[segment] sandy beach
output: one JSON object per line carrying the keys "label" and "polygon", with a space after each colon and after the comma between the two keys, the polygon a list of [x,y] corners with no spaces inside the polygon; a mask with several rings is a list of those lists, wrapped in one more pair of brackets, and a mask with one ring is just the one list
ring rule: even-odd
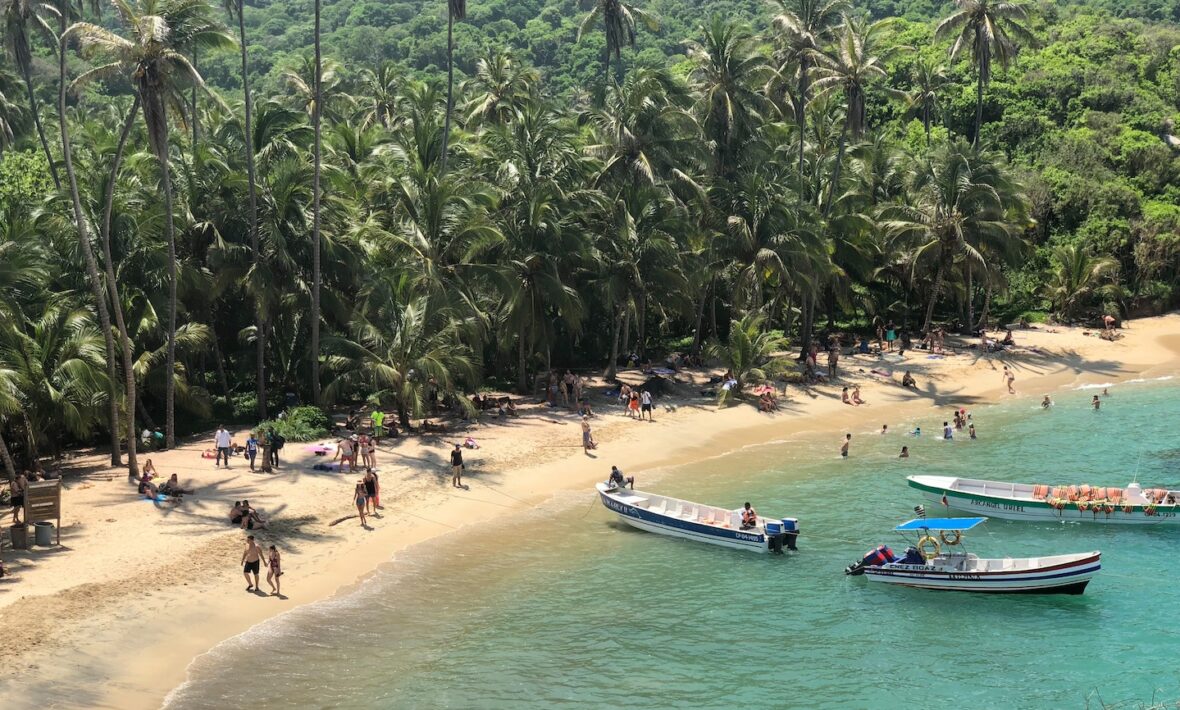
{"label": "sandy beach", "polygon": [[[1017,397],[1039,398],[1066,385],[1109,383],[1175,373],[1180,365],[1180,314],[1128,322],[1120,341],[1101,340],[1094,331],[1057,326],[1015,331],[1015,351],[985,355],[952,338],[958,353],[935,356],[911,350],[901,362],[864,355],[843,357],[837,381],[813,388],[790,385],[778,412],[766,415],[747,403],[718,410],[714,399],[700,396],[708,372],[676,374],[675,394],[657,400],[654,423],[631,421],[607,398],[594,393],[596,452],[582,453],[578,417],[568,410],[529,405],[518,418],[487,418],[447,433],[386,440],[377,454],[384,508],[365,530],[354,516],[351,494],[358,475],[313,471],[319,459],[303,444],[289,443],[275,474],[252,473],[240,457],[228,471],[201,457],[212,435],[151,456],[161,475],[175,474],[197,493],[177,505],[144,501],[122,471],[109,469],[107,456],[77,455],[64,463],[64,514],[60,546],[2,553],[13,575],[0,580],[0,614],[5,620],[6,639],[0,660],[10,671],[0,683],[0,706],[158,708],[170,689],[183,682],[189,661],[218,643],[288,610],[347,590],[408,546],[545,503],[559,491],[586,491],[615,465],[642,481],[645,469],[670,467],[744,446],[809,432],[831,436],[834,453],[842,433],[918,418],[936,428],[951,407],[988,404],[1010,397],[1001,377],[1005,364],[1015,372]],[[247,593],[238,563],[245,533],[229,525],[226,514],[233,501],[246,499],[274,521],[270,530],[257,533],[261,545],[275,544],[284,552],[283,598]],[[451,447],[470,435],[481,447],[465,451],[467,490],[452,488],[447,458]],[[840,402],[841,386],[859,384],[866,404],[855,408]],[[918,380],[916,391],[899,386],[906,369]],[[645,375],[633,370],[620,375],[628,383],[643,382]]]}

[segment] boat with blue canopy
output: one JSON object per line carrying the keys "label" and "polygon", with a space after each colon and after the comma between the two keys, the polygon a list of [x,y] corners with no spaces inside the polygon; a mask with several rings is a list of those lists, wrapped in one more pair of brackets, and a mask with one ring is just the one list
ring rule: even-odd
{"label": "boat with blue canopy", "polygon": [[[867,577],[871,581],[916,588],[950,591],[1021,594],[1082,594],[1091,579],[1101,568],[1100,551],[1024,558],[981,558],[965,550],[963,534],[986,522],[987,518],[928,518],[920,517],[895,526],[895,531],[913,542],[900,557],[885,545],[879,545],[845,570],[848,575]],[[924,513],[920,506],[915,511]]]}

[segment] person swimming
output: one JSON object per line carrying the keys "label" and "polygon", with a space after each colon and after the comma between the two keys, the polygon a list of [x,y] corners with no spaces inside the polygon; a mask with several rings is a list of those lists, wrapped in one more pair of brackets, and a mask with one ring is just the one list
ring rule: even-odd
{"label": "person swimming", "polygon": [[920,437],[921,435],[921,428],[916,426],[914,430],[910,432],[910,436],[915,437]]}
{"label": "person swimming", "polygon": [[1049,395],[1046,394],[1041,402],[1041,406],[1043,409],[1047,409],[1053,405],[1053,403]]}
{"label": "person swimming", "polygon": [[910,455],[908,450],[908,446],[903,446],[899,455],[898,458],[909,458]]}
{"label": "person swimming", "polygon": [[1096,411],[1100,409],[1101,403],[1098,395],[1094,395],[1092,401],[1092,408]]}

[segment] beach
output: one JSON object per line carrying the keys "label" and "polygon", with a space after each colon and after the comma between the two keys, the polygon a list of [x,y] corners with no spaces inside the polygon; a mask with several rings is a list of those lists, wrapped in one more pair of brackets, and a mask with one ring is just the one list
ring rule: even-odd
{"label": "beach", "polygon": [[[678,395],[657,400],[655,422],[634,422],[602,396],[592,398],[599,415],[591,421],[600,447],[589,456],[581,450],[578,418],[571,412],[530,407],[518,418],[492,419],[443,434],[385,442],[378,454],[384,510],[367,531],[353,518],[332,524],[355,511],[349,498],[357,475],[313,471],[318,458],[302,444],[289,443],[276,474],[250,473],[241,458],[227,471],[200,457],[212,435],[151,457],[161,474],[175,473],[198,493],[174,507],[142,500],[124,474],[110,469],[101,455],[80,456],[66,462],[62,546],[4,555],[15,575],[0,582],[0,614],[8,620],[3,662],[16,671],[0,684],[4,706],[158,707],[170,690],[184,681],[190,660],[220,642],[292,609],[351,590],[398,553],[425,541],[506,518],[570,493],[591,501],[590,486],[618,464],[629,476],[713,457],[748,446],[802,434],[830,435],[834,455],[841,435],[917,419],[936,424],[952,407],[990,404],[1009,399],[1001,374],[1005,364],[1015,372],[1017,397],[1036,399],[1068,384],[1102,384],[1174,374],[1180,354],[1180,315],[1130,321],[1119,340],[1109,343],[1092,331],[1058,326],[1014,331],[1018,349],[999,355],[964,349],[938,358],[913,350],[900,362],[869,356],[843,357],[838,381],[812,388],[789,385],[779,413],[763,414],[747,403],[718,410],[713,399],[699,396],[704,374],[675,388]],[[277,544],[284,554],[284,599],[247,594],[238,565],[244,534],[229,526],[225,513],[233,501],[245,498],[275,521],[272,530],[257,534],[262,545]],[[447,458],[452,444],[471,436],[481,448],[465,451],[468,490],[452,489]],[[866,404],[855,408],[840,402],[840,387],[859,383]],[[914,373],[917,391],[898,385],[905,369]],[[647,379],[638,372],[622,374],[632,384]]]}

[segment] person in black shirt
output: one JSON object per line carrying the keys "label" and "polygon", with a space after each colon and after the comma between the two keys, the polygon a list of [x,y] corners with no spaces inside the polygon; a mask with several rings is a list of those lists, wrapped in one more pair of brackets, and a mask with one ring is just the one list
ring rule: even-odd
{"label": "person in black shirt", "polygon": [[452,480],[453,487],[463,487],[461,479],[462,472],[465,468],[462,457],[461,446],[456,444],[451,454]]}
{"label": "person in black shirt", "polygon": [[633,490],[634,476],[625,476],[616,466],[612,466],[608,483],[615,488],[622,488],[629,487]]}

